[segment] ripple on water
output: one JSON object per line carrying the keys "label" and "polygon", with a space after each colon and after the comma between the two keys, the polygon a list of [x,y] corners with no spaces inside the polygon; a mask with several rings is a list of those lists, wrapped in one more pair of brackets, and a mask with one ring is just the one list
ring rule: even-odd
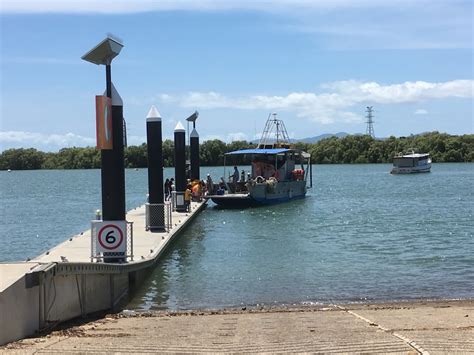
{"label": "ripple on water", "polygon": [[[169,309],[210,308],[262,304],[301,304],[305,302],[353,302],[432,298],[459,298],[474,297],[474,239],[472,229],[474,164],[434,164],[432,173],[414,176],[391,176],[388,165],[314,166],[315,189],[310,190],[306,199],[276,206],[241,210],[220,210],[210,207],[201,214],[171,247],[140,290],[128,308],[147,309]],[[2,260],[21,260],[34,256],[66,239],[71,235],[87,229],[96,209],[100,207],[100,171],[41,171],[0,173],[1,186],[10,186],[1,193],[2,211],[0,243]],[[146,169],[127,171],[127,206],[132,209],[145,201],[147,183]],[[212,170],[220,174],[220,168],[202,168],[202,175]],[[173,170],[165,168],[165,177],[171,176]]]}

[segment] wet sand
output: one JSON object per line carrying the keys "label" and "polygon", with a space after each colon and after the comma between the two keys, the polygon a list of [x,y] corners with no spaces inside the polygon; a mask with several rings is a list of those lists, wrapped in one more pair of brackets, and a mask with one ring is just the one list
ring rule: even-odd
{"label": "wet sand", "polygon": [[213,352],[252,353],[309,353],[352,353],[449,354],[474,354],[474,300],[456,301],[425,301],[371,304],[330,305],[295,307],[265,307],[177,312],[166,312],[162,311],[137,313],[128,311],[107,315],[103,318],[79,320],[62,326],[46,334],[12,343],[0,348],[0,352],[28,354],[39,353],[66,353],[70,354],[91,353],[205,353]]}

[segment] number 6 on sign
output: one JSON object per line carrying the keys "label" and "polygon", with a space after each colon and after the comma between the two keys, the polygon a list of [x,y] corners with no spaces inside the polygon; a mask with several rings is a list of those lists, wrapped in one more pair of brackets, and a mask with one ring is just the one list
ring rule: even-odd
{"label": "number 6 on sign", "polygon": [[96,252],[126,252],[126,221],[104,221],[95,226],[97,231],[96,248]]}

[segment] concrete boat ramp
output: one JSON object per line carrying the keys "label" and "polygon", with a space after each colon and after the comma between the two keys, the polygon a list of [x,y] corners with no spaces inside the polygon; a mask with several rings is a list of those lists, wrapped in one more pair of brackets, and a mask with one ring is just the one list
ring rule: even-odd
{"label": "concrete boat ramp", "polygon": [[125,263],[107,263],[91,261],[91,229],[69,239],[41,255],[27,262],[0,263],[0,345],[29,336],[40,330],[70,319],[96,312],[112,309],[124,299],[134,287],[138,286],[171,242],[205,206],[206,202],[192,202],[190,212],[185,213],[173,212],[169,231],[153,232],[145,230],[146,218],[145,205],[127,213],[127,221],[133,222],[133,260],[129,260]]}
{"label": "concrete boat ramp", "polygon": [[241,354],[251,353],[278,354],[288,353],[337,354],[474,354],[473,301],[419,301],[368,305],[363,304],[312,306],[289,308],[282,307],[233,309],[214,311],[161,312],[125,312],[109,315],[104,318],[72,323],[45,335],[12,343],[0,349],[0,353],[15,354],[168,354],[224,353]]}

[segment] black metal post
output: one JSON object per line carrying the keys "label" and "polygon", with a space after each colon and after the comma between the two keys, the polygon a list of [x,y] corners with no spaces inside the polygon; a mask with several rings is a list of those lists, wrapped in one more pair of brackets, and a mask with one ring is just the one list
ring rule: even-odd
{"label": "black metal post", "polygon": [[106,66],[106,95],[107,97],[112,98],[112,91],[111,70],[111,66],[112,65],[108,64]]}
{"label": "black metal post", "polygon": [[190,150],[191,172],[191,180],[200,180],[200,170],[199,147],[199,137],[198,133],[195,128],[194,128],[190,135]]}
{"label": "black metal post", "polygon": [[179,122],[174,131],[174,142],[175,164],[175,184],[177,192],[184,192],[186,188],[186,182],[185,169],[186,163],[185,150],[185,129]]}
{"label": "black metal post", "polygon": [[147,128],[147,142],[148,164],[148,176],[149,198],[149,204],[160,204],[164,203],[163,178],[163,167],[162,144],[162,125],[161,118],[156,109],[153,106],[148,115],[146,124]]}
{"label": "black metal post", "polygon": [[102,206],[103,220],[125,220],[125,214],[126,210],[125,203],[125,183],[124,160],[123,133],[123,104],[121,98],[116,90],[115,90],[111,81],[110,65],[106,65],[107,87],[107,96],[112,97],[112,133],[113,149],[109,150],[101,150],[101,161],[102,165],[101,172]]}

